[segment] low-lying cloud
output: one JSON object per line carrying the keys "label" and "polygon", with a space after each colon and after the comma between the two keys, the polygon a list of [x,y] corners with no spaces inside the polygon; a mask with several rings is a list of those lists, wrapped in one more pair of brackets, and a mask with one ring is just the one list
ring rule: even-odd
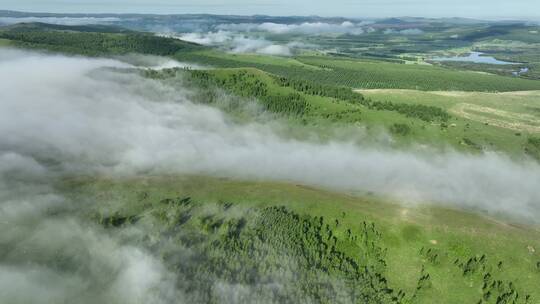
{"label": "low-lying cloud", "polygon": [[341,34],[360,35],[365,32],[364,27],[367,23],[363,22],[359,23],[353,23],[349,21],[345,21],[341,23],[310,22],[306,22],[298,24],[264,23],[259,24],[253,23],[225,24],[218,25],[217,29],[229,31],[244,32],[266,32],[276,34],[301,34],[310,35],[333,34]]}
{"label": "low-lying cloud", "polygon": [[[102,156],[86,154],[84,144],[80,148],[64,154],[62,146],[74,148],[70,128],[87,129],[84,121],[75,122],[81,117],[63,107],[81,106],[78,95],[81,91],[65,94],[75,87],[83,74],[90,78],[94,70],[105,66],[119,68],[131,66],[114,60],[90,60],[41,55],[12,50],[0,49],[0,79],[8,80],[10,73],[17,73],[16,80],[1,86],[4,92],[0,93],[0,112],[3,120],[0,124],[0,249],[0,303],[142,303],[173,303],[182,297],[174,286],[176,277],[165,268],[159,259],[145,249],[132,246],[120,237],[90,223],[80,221],[76,213],[85,211],[92,207],[69,199],[54,189],[51,180],[70,172],[83,172],[90,167],[65,166],[61,163],[76,155],[102,158]],[[66,125],[46,126],[45,117],[62,119]],[[18,104],[17,98],[34,89],[33,97]],[[15,115],[25,122],[18,129],[16,116],[6,121],[7,115]],[[48,78],[49,87],[39,85],[40,77]],[[30,76],[34,70],[38,75],[24,80],[25,75]],[[17,68],[18,63],[30,73],[25,73]],[[92,137],[91,126],[88,130],[85,136]],[[91,105],[86,103],[87,111],[92,112]],[[57,102],[63,103],[61,108],[53,105]],[[39,94],[44,94],[44,99],[36,98]],[[33,103],[35,110],[28,112]],[[88,90],[101,88],[89,86]],[[53,98],[65,98],[62,102]]]}
{"label": "low-lying cloud", "polygon": [[420,29],[414,28],[410,29],[399,30],[391,29],[387,29],[382,33],[387,34],[391,34],[410,35],[420,35],[424,33],[424,31]]}
{"label": "low-lying cloud", "polygon": [[275,43],[260,37],[250,37],[243,34],[220,30],[216,32],[200,33],[191,33],[181,34],[177,37],[183,40],[209,46],[218,46],[227,50],[233,53],[254,53],[270,55],[290,56],[293,53],[292,48],[300,46],[296,43],[290,43],[283,45]]}
{"label": "low-lying cloud", "polygon": [[[56,56],[0,48],[0,232],[0,303],[177,303],[181,301],[196,303],[178,285],[183,279],[180,273],[171,273],[159,258],[147,250],[134,245],[120,232],[110,231],[82,221],[72,213],[87,210],[89,202],[71,199],[55,189],[51,181],[58,177],[85,175],[131,176],[149,174],[199,174],[247,179],[286,181],[347,191],[370,191],[395,198],[398,202],[422,202],[441,203],[534,220],[540,215],[540,166],[535,163],[517,163],[497,154],[477,155],[418,153],[366,146],[344,140],[327,143],[316,140],[298,140],[279,135],[270,124],[259,123],[237,124],[216,108],[193,103],[189,99],[190,93],[180,86],[172,87],[125,71],[132,65],[115,60]],[[223,294],[220,288],[231,289],[215,281],[215,291],[233,303],[250,292],[244,288]],[[142,234],[134,227],[128,232],[130,240]]]}
{"label": "low-lying cloud", "polygon": [[186,173],[288,181],[343,190],[369,191],[394,197],[400,201],[414,201],[437,202],[530,218],[540,215],[540,167],[535,163],[516,163],[498,154],[466,155],[455,152],[440,154],[426,152],[420,153],[365,146],[345,141],[324,143],[283,138],[265,124],[255,123],[241,125],[233,123],[218,109],[190,102],[183,88],[172,88],[150,80],[145,80],[134,74],[118,73],[102,68],[107,66],[118,67],[124,65],[116,61],[27,54],[1,63],[0,96],[1,103],[0,120],[0,150],[55,164],[54,168],[73,175],[79,172],[100,173],[136,174],[147,172]]}
{"label": "low-lying cloud", "polygon": [[286,43],[270,41],[268,37],[264,37],[270,34],[281,35],[285,34],[308,35],[341,35],[345,34],[354,35],[359,35],[373,31],[373,29],[367,26],[369,22],[352,23],[349,20],[341,23],[307,22],[296,24],[288,24],[265,22],[267,23],[236,23],[220,24],[214,27],[214,31],[204,32],[194,32],[168,36],[176,36],[183,40],[211,46],[217,46],[234,53],[254,53],[272,55],[289,56],[301,50],[308,49],[312,49],[317,47],[298,41],[291,41]]}

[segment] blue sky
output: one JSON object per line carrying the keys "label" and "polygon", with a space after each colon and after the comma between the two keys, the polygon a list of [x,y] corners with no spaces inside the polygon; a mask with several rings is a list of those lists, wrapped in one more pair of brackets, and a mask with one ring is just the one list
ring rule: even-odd
{"label": "blue sky", "polygon": [[522,17],[540,19],[540,0],[392,0],[287,0],[153,0],[98,0],[94,1],[86,0],[1,0],[0,9],[47,12],[69,12],[92,13],[106,12],[121,13],[204,13],[249,15],[254,14],[285,15],[310,15],[333,16],[362,17],[415,16],[440,17],[453,17],[509,18]]}

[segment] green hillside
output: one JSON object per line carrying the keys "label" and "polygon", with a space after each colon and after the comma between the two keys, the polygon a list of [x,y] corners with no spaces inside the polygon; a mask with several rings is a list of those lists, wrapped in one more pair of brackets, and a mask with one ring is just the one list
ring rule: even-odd
{"label": "green hillside", "polygon": [[[83,178],[64,181],[61,187],[74,198],[86,201],[101,198],[89,216],[109,229],[128,229],[133,226],[156,227],[146,232],[153,241],[141,243],[157,250],[167,265],[190,278],[189,290],[208,290],[208,278],[215,278],[229,284],[242,284],[253,286],[258,300],[269,299],[283,303],[293,303],[308,297],[322,303],[350,303],[535,303],[540,296],[536,287],[540,282],[539,232],[523,226],[509,225],[487,218],[446,208],[404,206],[372,197],[357,197],[296,185],[262,182],[252,182],[191,176],[177,176],[120,180]],[[183,246],[191,249],[198,258],[186,264],[177,259],[182,254]],[[267,283],[276,280],[286,285],[273,293]],[[205,302],[220,301],[208,291]]]}
{"label": "green hillside", "polygon": [[[469,166],[453,172],[443,165],[448,155],[455,155],[456,161],[486,161],[473,169],[482,173],[503,158],[512,176],[501,171],[500,185],[531,192],[539,175],[528,168],[540,162],[540,80],[506,76],[510,69],[481,68],[501,75],[468,71],[477,68],[464,64],[431,65],[419,60],[416,65],[390,56],[376,60],[377,51],[366,49],[371,59],[326,51],[287,57],[252,54],[236,54],[180,40],[109,26],[70,26],[29,23],[0,27],[0,48],[6,47],[123,60],[132,54],[154,55],[145,57],[201,64],[205,68],[153,68],[143,67],[112,68],[102,65],[92,77],[77,75],[84,80],[93,79],[98,96],[79,83],[40,90],[53,105],[51,113],[70,118],[46,131],[59,137],[42,139],[37,119],[41,105],[18,97],[5,108],[23,116],[27,129],[20,138],[8,138],[0,156],[7,160],[0,173],[0,189],[7,191],[0,206],[1,224],[9,232],[0,237],[0,255],[22,269],[47,269],[59,276],[72,275],[83,294],[68,295],[71,301],[102,299],[98,291],[109,291],[112,276],[122,293],[102,296],[123,304],[135,290],[125,290],[122,280],[130,281],[126,286],[144,285],[146,277],[169,286],[149,290],[167,303],[258,303],[531,304],[540,303],[540,231],[539,225],[491,210],[510,210],[514,203],[505,201],[490,210],[491,201],[467,204],[474,207],[458,209],[450,202],[424,201],[414,183],[401,182],[427,167],[450,200],[468,184],[493,189],[492,179],[445,184]],[[389,172],[380,184],[402,184],[407,198],[420,198],[413,203],[378,192],[333,190],[306,185],[319,184],[286,175],[243,172],[244,158],[229,151],[256,154],[248,164],[266,162],[267,151],[286,157],[304,144],[311,147],[298,158],[327,143],[332,153],[324,154],[324,167],[308,159],[305,164],[327,180],[325,168],[337,168],[337,183],[351,175],[369,183],[381,165]],[[454,31],[437,24],[431,28],[436,38],[452,45],[449,34],[461,33],[460,46],[469,48],[475,42],[519,37],[537,43],[536,36],[520,27],[472,26],[466,31]],[[325,43],[342,41],[354,49],[355,41],[399,41],[431,43],[427,36],[404,38],[398,31],[387,34],[324,36]],[[341,153],[340,146],[373,149],[374,169],[341,173],[351,162],[371,160],[360,153]],[[396,170],[381,151],[403,153],[420,160],[414,169]],[[199,141],[225,141],[210,153],[200,153]],[[124,274],[123,256],[134,257],[137,263]],[[524,204],[539,194],[517,193],[515,200]],[[47,276],[35,279],[46,296]],[[285,162],[267,171],[292,170]],[[478,198],[476,187],[463,194]],[[98,246],[75,246],[89,240]],[[90,150],[85,141],[96,134]],[[71,235],[64,227],[81,229]],[[20,121],[7,126],[17,131]],[[28,278],[16,275],[16,284]],[[400,19],[379,21],[400,24]],[[68,287],[61,286],[58,299]],[[214,169],[219,160],[224,169]],[[183,155],[183,148],[194,150]]]}
{"label": "green hillside", "polygon": [[181,51],[190,51],[202,48],[198,45],[170,38],[159,37],[149,33],[145,33],[126,31],[120,31],[115,28],[93,26],[89,27],[53,26],[38,23],[36,24],[25,24],[8,27],[4,29],[0,28],[0,38],[12,41],[12,45],[27,48],[45,49],[51,51],[85,55],[90,56],[103,56],[136,53],[169,56]]}
{"label": "green hillside", "polygon": [[[439,90],[445,90],[497,92],[531,90],[540,90],[540,81],[463,71],[459,71],[432,66],[415,64],[403,64],[369,60],[344,59],[326,56],[306,57],[297,57],[292,63],[290,59],[283,59],[279,57],[270,57],[261,63],[262,59],[253,60],[245,55],[231,55],[206,51],[204,52],[180,53],[175,56],[184,61],[192,61],[212,66],[233,68],[242,67],[254,67],[274,74],[296,79],[302,79],[325,84],[346,86],[354,88],[371,89],[412,89],[428,91]],[[258,59],[266,56],[259,55]]]}
{"label": "green hillside", "polygon": [[93,26],[53,26],[41,24],[24,24],[0,29],[0,38],[9,40],[22,47],[39,48],[62,52],[95,56],[102,56],[135,53],[170,56],[183,61],[200,63],[208,66],[228,68],[253,67],[277,75],[331,85],[338,85],[361,89],[414,89],[427,91],[446,90],[496,92],[534,90],[540,90],[540,81],[449,69],[425,65],[392,63],[376,60],[350,59],[328,56],[320,56],[289,58],[262,55],[232,54],[211,50],[201,46],[176,39],[155,36],[154,34],[126,31],[116,28]]}
{"label": "green hillside", "polygon": [[[484,93],[434,92],[387,90],[366,90],[358,93],[347,87],[323,84],[315,82],[276,77],[255,69],[216,69],[208,71],[186,71],[179,69],[159,71],[146,71],[145,76],[160,79],[174,86],[187,85],[202,89],[196,98],[200,102],[213,104],[222,96],[213,90],[221,88],[236,96],[248,98],[256,98],[266,110],[286,116],[293,130],[315,130],[322,137],[333,135],[324,131],[330,127],[348,126],[361,124],[372,131],[372,137],[378,137],[381,129],[393,134],[396,146],[405,146],[421,144],[443,149],[449,146],[456,149],[474,152],[489,151],[501,151],[518,158],[530,156],[538,158],[537,149],[529,143],[540,135],[537,111],[526,115],[522,113],[540,106],[536,94],[508,93],[500,94]],[[500,109],[497,117],[485,117],[495,108]],[[513,98],[512,106],[504,106],[501,101]],[[189,76],[186,84],[185,74]]]}

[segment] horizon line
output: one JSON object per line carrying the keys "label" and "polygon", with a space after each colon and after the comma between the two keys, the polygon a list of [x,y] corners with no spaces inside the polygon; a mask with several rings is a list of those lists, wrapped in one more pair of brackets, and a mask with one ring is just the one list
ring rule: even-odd
{"label": "horizon line", "polygon": [[255,17],[259,16],[264,17],[296,17],[330,19],[334,18],[349,19],[367,19],[376,20],[396,18],[397,19],[404,19],[408,18],[417,19],[432,19],[436,20],[447,19],[458,19],[476,21],[540,21],[540,16],[507,16],[477,17],[445,16],[441,16],[437,17],[433,16],[394,15],[381,16],[377,17],[359,16],[351,17],[336,15],[323,16],[314,14],[306,15],[285,15],[263,14],[236,14],[204,13],[191,12],[187,13],[158,13],[154,12],[150,13],[136,12],[94,12],[90,13],[76,12],[32,11],[18,10],[0,9],[0,13],[15,13],[32,15],[30,14],[57,15],[82,15],[86,16],[99,15],[120,15],[155,16],[180,16],[195,15],[218,16],[251,17]]}

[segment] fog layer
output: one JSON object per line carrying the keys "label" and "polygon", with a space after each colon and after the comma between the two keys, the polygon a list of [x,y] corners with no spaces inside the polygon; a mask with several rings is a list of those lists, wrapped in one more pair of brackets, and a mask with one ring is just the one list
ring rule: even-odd
{"label": "fog layer", "polygon": [[[114,60],[56,56],[0,48],[0,303],[199,303],[197,291],[183,288],[182,272],[171,273],[156,254],[140,246],[140,240],[149,232],[139,226],[118,230],[99,227],[77,215],[87,209],[86,202],[73,201],[56,189],[51,181],[58,177],[97,174],[123,177],[150,173],[199,174],[246,179],[286,181],[347,191],[368,191],[393,197],[400,202],[421,202],[440,203],[533,219],[540,214],[540,167],[535,163],[515,163],[499,155],[423,154],[365,146],[343,140],[324,143],[315,139],[302,141],[281,136],[273,130],[275,123],[237,124],[228,119],[226,114],[215,108],[190,102],[187,90],[179,86],[168,86],[125,70],[130,64]],[[225,302],[241,302],[252,294],[247,286],[231,286],[212,280],[213,291]],[[179,262],[190,260],[180,255]],[[124,62],[142,62],[132,58]]]}
{"label": "fog layer", "polygon": [[238,33],[220,30],[215,32],[199,33],[186,33],[178,35],[179,39],[204,45],[217,46],[221,47],[232,53],[254,53],[270,55],[288,56],[292,55],[293,49],[302,46],[297,43],[277,44],[262,37],[249,37],[242,33]]}
{"label": "fog layer", "polygon": [[24,157],[63,174],[96,173],[116,174],[169,173],[226,176],[244,179],[279,180],[350,191],[368,191],[393,197],[402,202],[419,202],[442,203],[533,219],[540,214],[540,167],[535,163],[516,163],[498,154],[464,155],[453,152],[442,154],[399,151],[359,145],[344,141],[338,141],[322,144],[315,140],[301,141],[279,137],[268,125],[255,123],[241,125],[230,122],[224,113],[212,107],[192,103],[185,97],[186,89],[168,87],[154,81],[144,79],[134,74],[117,72],[103,67],[122,67],[126,65],[113,60],[72,58],[2,50],[0,54],[0,153]]}
{"label": "fog layer", "polygon": [[348,21],[340,23],[310,22],[306,22],[298,24],[286,24],[266,22],[258,24],[254,23],[224,24],[218,25],[217,28],[223,30],[242,32],[250,31],[261,32],[267,32],[275,34],[302,34],[311,35],[334,34],[341,34],[360,35],[365,32],[364,26],[370,23],[368,22],[354,23]]}

